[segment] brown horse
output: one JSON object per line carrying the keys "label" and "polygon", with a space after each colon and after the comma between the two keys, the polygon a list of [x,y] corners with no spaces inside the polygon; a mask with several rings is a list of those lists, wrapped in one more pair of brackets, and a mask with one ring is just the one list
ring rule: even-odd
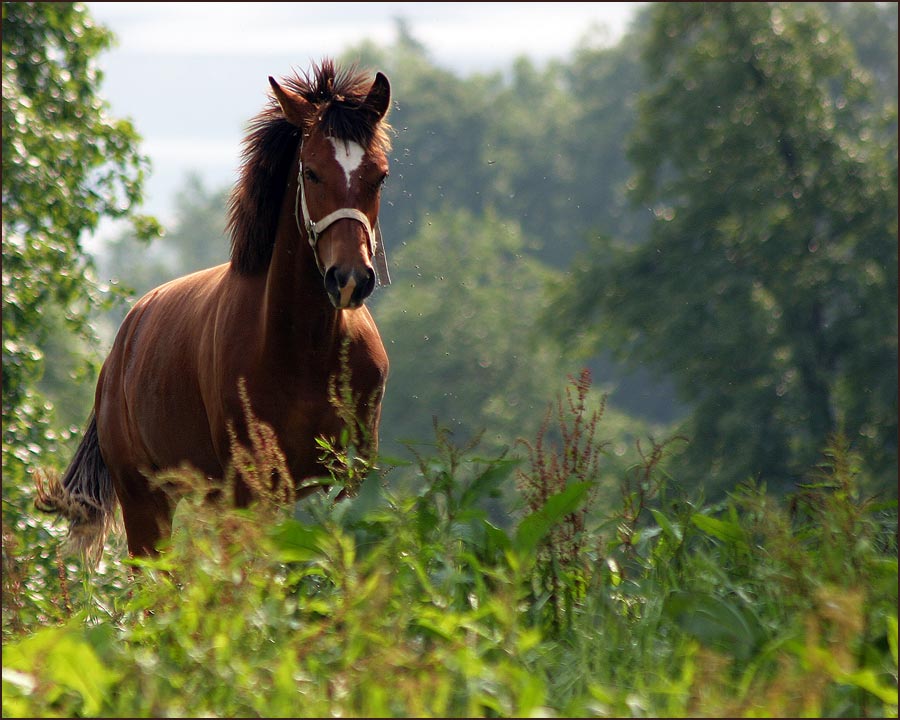
{"label": "brown horse", "polygon": [[[354,70],[339,70],[327,59],[306,75],[270,82],[273,93],[268,107],[252,120],[244,146],[242,170],[229,202],[230,262],[169,282],[144,295],[125,318],[99,376],[93,412],[81,444],[61,481],[38,493],[38,508],[67,516],[72,537],[84,550],[101,548],[118,498],[131,555],[154,554],[158,542],[170,534],[175,498],[147,478],[157,472],[187,464],[211,479],[222,479],[230,462],[229,423],[247,437],[238,384],[242,378],[254,415],[275,429],[294,481],[324,476],[315,441],[317,437],[339,438],[346,422],[329,397],[329,387],[344,358],[357,414],[370,434],[370,450],[374,450],[388,365],[385,349],[364,301],[375,288],[377,264],[385,281],[386,267],[377,229],[381,186],[388,173],[389,143],[385,118],[391,101],[388,79],[378,72],[373,82]],[[244,506],[252,499],[251,490],[238,481],[233,501]]]}

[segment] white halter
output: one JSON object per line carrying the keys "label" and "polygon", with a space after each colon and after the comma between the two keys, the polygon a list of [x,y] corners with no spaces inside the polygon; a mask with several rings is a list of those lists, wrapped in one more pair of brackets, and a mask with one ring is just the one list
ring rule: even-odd
{"label": "white halter", "polygon": [[[303,166],[301,161],[299,168],[297,182],[298,186],[295,198],[295,218],[299,229],[305,229],[317,266],[324,277],[325,271],[318,256],[317,245],[319,237],[335,222],[342,219],[351,219],[359,222],[366,228],[369,252],[375,267],[377,281],[380,286],[390,285],[390,278],[384,248],[381,239],[380,222],[376,221],[376,227],[373,229],[366,215],[358,209],[352,208],[342,208],[334,211],[318,221],[311,221],[306,199],[303,178]],[[300,215],[298,211],[298,203],[302,212],[303,224],[301,225]]]}

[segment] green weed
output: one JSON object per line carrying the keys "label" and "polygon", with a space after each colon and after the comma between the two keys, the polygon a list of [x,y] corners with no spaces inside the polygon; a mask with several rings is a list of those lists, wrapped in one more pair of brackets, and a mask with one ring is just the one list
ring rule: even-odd
{"label": "green weed", "polygon": [[[188,491],[178,507],[171,541],[158,558],[129,562],[108,552],[92,576],[23,541],[20,525],[4,526],[3,716],[189,716],[240,717],[337,716],[711,716],[897,716],[897,578],[896,505],[862,497],[847,441],[837,437],[805,485],[789,500],[773,498],[760,484],[745,484],[719,506],[706,506],[666,475],[665,442],[639,453],[630,474],[620,480],[621,502],[603,505],[596,490],[604,471],[601,412],[586,411],[587,377],[576,379],[544,428],[524,458],[479,456],[476,441],[458,447],[437,423],[432,444],[416,446],[401,482],[391,482],[392,467],[360,466],[355,493],[346,493],[339,477],[330,478],[330,487],[296,503],[270,482],[280,472],[278,444],[263,425],[253,420],[246,448],[235,447],[234,475],[257,487],[257,503],[241,511],[199,489]],[[355,464],[332,445],[337,470]]]}

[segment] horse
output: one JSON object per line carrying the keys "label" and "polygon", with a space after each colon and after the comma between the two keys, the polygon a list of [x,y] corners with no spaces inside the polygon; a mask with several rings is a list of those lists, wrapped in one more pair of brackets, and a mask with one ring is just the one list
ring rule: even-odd
{"label": "horse", "polygon": [[[149,291],[134,305],[122,323],[98,377],[94,403],[83,439],[61,479],[38,488],[36,507],[68,518],[70,537],[85,554],[101,552],[119,502],[130,556],[155,556],[159,543],[170,535],[177,495],[150,479],[164,470],[188,466],[211,481],[224,478],[232,457],[230,437],[249,435],[241,396],[259,420],[274,429],[299,498],[316,489],[301,481],[327,476],[315,438],[330,437],[339,445],[347,420],[328,392],[344,363],[355,415],[370,439],[365,452],[374,455],[389,363],[380,335],[365,302],[379,281],[387,283],[387,268],[378,225],[381,188],[388,175],[390,83],[381,72],[372,80],[356,68],[341,69],[327,58],[306,73],[270,81],[268,104],[249,124],[238,178],[229,200],[227,230],[231,235],[230,262],[179,278]],[[253,502],[253,491],[237,477],[233,490],[233,503],[241,508]]]}

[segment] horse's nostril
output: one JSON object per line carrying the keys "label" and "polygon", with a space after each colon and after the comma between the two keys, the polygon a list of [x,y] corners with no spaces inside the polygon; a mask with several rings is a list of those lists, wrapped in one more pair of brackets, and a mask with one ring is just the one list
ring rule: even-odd
{"label": "horse's nostril", "polygon": [[336,267],[331,267],[326,272],[324,279],[325,288],[329,295],[334,295],[339,294],[341,285],[345,282],[343,277],[340,276]]}
{"label": "horse's nostril", "polygon": [[360,291],[361,295],[361,298],[365,298],[372,294],[375,287],[377,278],[374,268],[370,267],[367,267],[366,272],[366,279],[361,285]]}
{"label": "horse's nostril", "polygon": [[362,304],[365,299],[374,291],[376,280],[374,269],[367,267],[363,273],[353,270],[345,271],[332,266],[325,273],[324,282],[325,288],[334,306],[339,308],[356,307]]}

